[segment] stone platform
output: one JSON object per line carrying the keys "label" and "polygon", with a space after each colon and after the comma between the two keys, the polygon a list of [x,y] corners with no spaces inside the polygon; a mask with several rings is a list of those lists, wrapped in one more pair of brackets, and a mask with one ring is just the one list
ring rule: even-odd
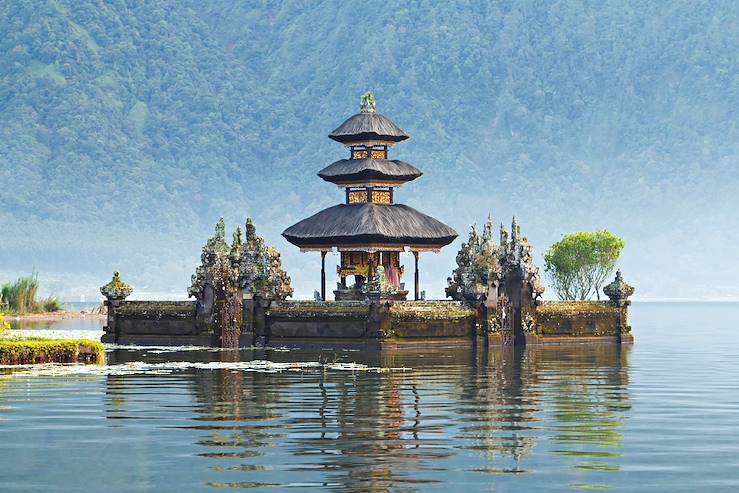
{"label": "stone platform", "polygon": [[[269,301],[248,299],[243,301],[243,307],[239,345],[245,347],[260,344],[296,346],[310,345],[352,347],[412,345],[481,343],[493,345],[618,344],[633,342],[628,323],[628,304],[620,307],[610,302],[544,302],[526,312],[525,321],[518,326],[499,322],[499,313],[488,307],[460,301]],[[102,342],[118,344],[169,346],[190,345],[219,347],[223,344],[218,326],[204,322],[209,316],[198,315],[198,303],[191,301],[134,301],[116,300],[109,303],[108,319]]]}

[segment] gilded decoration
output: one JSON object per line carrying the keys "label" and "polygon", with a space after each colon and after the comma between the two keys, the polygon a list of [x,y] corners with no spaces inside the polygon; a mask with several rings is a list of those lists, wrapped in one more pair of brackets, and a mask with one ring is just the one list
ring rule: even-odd
{"label": "gilded decoration", "polygon": [[352,159],[364,159],[368,157],[368,151],[366,150],[353,150],[352,153]]}
{"label": "gilded decoration", "polygon": [[371,158],[374,159],[386,159],[387,157],[387,151],[383,150],[372,150],[371,154]]}
{"label": "gilded decoration", "polygon": [[368,202],[368,195],[367,191],[353,191],[349,193],[349,204],[353,204],[366,203]]}
{"label": "gilded decoration", "polygon": [[372,202],[380,204],[391,204],[391,193],[388,191],[372,191]]}

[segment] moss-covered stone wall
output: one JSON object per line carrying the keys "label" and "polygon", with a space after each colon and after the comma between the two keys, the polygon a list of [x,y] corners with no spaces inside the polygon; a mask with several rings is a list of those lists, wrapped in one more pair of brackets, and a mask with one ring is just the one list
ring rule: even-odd
{"label": "moss-covered stone wall", "polygon": [[619,337],[630,330],[626,322],[627,307],[617,307],[606,301],[561,301],[557,302],[544,302],[535,309],[535,336],[556,337]]}
{"label": "moss-covered stone wall", "polygon": [[477,311],[466,303],[453,301],[413,301],[392,303],[389,308],[390,321],[388,329],[383,330],[384,337],[397,339],[412,338],[430,338],[471,337],[475,332]]}

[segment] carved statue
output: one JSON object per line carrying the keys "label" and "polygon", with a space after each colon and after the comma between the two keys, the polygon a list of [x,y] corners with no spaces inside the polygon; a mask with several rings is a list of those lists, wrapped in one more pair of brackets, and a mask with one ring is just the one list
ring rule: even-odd
{"label": "carved statue", "polygon": [[362,95],[361,98],[360,113],[375,113],[375,102],[376,104],[375,98],[373,92],[369,91]]}

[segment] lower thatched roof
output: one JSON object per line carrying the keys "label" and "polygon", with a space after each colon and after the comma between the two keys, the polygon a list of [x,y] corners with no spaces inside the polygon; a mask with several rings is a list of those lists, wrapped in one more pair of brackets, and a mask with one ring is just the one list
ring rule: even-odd
{"label": "lower thatched roof", "polygon": [[398,160],[376,159],[366,158],[368,159],[344,159],[335,162],[320,171],[318,175],[325,180],[334,183],[340,183],[377,180],[402,183],[413,180],[422,175],[421,171],[408,163]]}
{"label": "lower thatched roof", "polygon": [[341,204],[325,209],[310,217],[305,219],[286,229],[282,234],[289,242],[299,247],[368,245],[373,244],[408,246],[441,247],[449,244],[458,236],[455,230],[439,221],[408,206],[401,204],[386,205],[370,203],[362,204]]}

